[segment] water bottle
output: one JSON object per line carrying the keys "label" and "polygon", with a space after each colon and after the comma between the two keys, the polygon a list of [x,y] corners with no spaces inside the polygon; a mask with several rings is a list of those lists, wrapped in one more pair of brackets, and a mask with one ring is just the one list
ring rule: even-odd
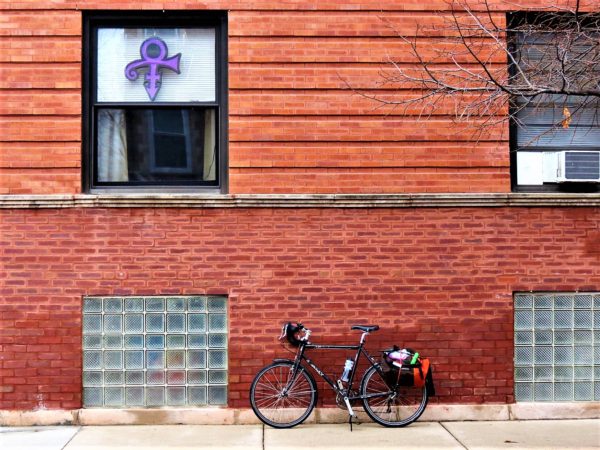
{"label": "water bottle", "polygon": [[354,364],[353,360],[348,358],[345,362],[344,369],[341,378],[342,381],[347,382],[349,381],[349,376]]}

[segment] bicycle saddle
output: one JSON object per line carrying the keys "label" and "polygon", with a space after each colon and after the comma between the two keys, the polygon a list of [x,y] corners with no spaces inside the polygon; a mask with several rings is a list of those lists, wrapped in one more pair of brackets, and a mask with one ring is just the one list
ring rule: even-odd
{"label": "bicycle saddle", "polygon": [[362,325],[355,325],[350,328],[353,330],[360,330],[364,332],[370,332],[379,330],[379,326],[377,325],[370,325],[366,326]]}

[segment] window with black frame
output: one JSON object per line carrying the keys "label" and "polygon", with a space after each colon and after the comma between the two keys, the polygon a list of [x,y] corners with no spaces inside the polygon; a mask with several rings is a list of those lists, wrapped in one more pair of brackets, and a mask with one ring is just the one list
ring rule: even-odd
{"label": "window with black frame", "polygon": [[192,14],[141,13],[134,16],[105,14],[96,14],[86,17],[86,78],[88,82],[85,103],[87,118],[85,183],[87,190],[174,188],[201,189],[224,192],[226,177],[225,165],[226,145],[226,20],[223,14],[203,14],[197,17]]}
{"label": "window with black frame", "polygon": [[516,190],[531,191],[557,191],[596,192],[600,188],[600,93],[598,81],[600,73],[600,14],[547,13],[539,13],[517,14],[509,16],[512,32],[512,45],[511,84],[524,94],[512,98],[511,157],[513,172],[513,186]]}

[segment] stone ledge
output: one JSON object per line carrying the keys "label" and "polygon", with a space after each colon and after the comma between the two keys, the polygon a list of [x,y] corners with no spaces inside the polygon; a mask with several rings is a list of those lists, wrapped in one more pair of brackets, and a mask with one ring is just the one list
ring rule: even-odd
{"label": "stone ledge", "polygon": [[78,208],[404,208],[427,207],[503,207],[511,206],[530,207],[600,207],[600,194],[515,193],[497,194],[492,192],[482,194],[350,194],[270,195],[249,194],[239,195],[162,194],[48,195],[0,195],[0,209]]}
{"label": "stone ledge", "polygon": [[[79,425],[169,425],[177,424],[200,425],[237,425],[260,424],[251,409],[217,408],[168,408],[164,409],[94,409],[19,411],[0,411],[0,426]],[[446,405],[432,404],[428,406],[420,421],[448,422],[453,421],[495,421],[561,419],[600,419],[600,402],[567,402],[565,403],[529,403],[474,405]],[[317,408],[307,420],[307,423],[345,423],[348,419],[347,412],[337,408]],[[362,410],[357,408],[360,421],[366,422],[371,421]]]}

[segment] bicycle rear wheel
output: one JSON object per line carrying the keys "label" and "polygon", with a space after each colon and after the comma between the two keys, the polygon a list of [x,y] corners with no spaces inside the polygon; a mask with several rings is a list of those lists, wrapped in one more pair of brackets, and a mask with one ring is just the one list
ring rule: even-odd
{"label": "bicycle rear wheel", "polygon": [[390,388],[381,374],[375,367],[370,367],[365,373],[361,382],[361,394],[363,397],[363,405],[366,413],[376,422],[387,427],[403,427],[417,420],[425,410],[428,400],[428,394],[426,386],[420,388],[399,386],[395,391]]}
{"label": "bicycle rear wheel", "polygon": [[264,423],[276,428],[289,428],[301,423],[309,416],[317,402],[317,390],[315,380],[304,368],[300,366],[294,377],[293,362],[289,361],[281,361],[267,366],[258,373],[251,384],[250,393],[251,407],[259,419]]}

